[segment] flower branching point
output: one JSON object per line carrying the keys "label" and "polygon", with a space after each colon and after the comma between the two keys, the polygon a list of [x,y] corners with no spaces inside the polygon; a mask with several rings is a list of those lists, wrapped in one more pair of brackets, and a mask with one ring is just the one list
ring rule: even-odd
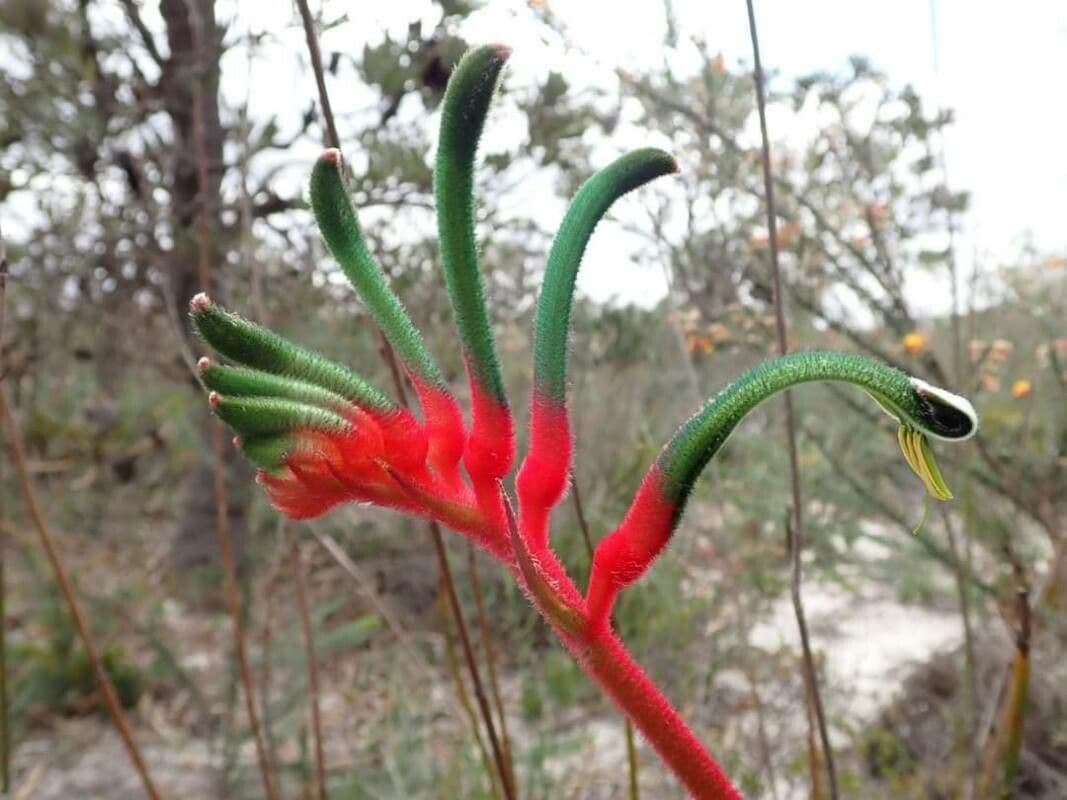
{"label": "flower branching point", "polygon": [[951,498],[927,438],[957,442],[975,434],[978,419],[968,401],[872,360],[841,353],[801,352],[762,363],[727,386],[682,426],[651,466],[622,522],[597,545],[587,589],[581,592],[550,547],[551,513],[568,486],[573,446],[567,408],[567,341],[577,274],[593,230],[619,197],[678,169],[673,157],[650,147],[624,155],[591,177],[576,194],[553,241],[537,310],[529,446],[516,478],[517,515],[503,484],[516,462],[514,424],[495,350],[475,236],[474,173],[478,144],[509,49],[490,45],[469,52],[454,70],[444,98],[434,180],[441,262],[461,347],[471,397],[470,426],[422,337],[368,247],[345,183],[340,151],[326,150],[311,170],[310,204],[326,245],[395,352],[418,397],[422,415],[412,413],[356,373],[224,309],[203,293],[191,299],[192,326],[226,363],[203,357],[197,366],[213,412],[235,432],[234,443],[254,465],[274,507],[293,519],[312,518],[346,502],[368,503],[435,520],[481,545],[508,569],[581,666],[625,712],[695,798],[732,798],[741,796],[706,749],[612,631],[608,618],[620,592],[640,579],[668,545],[698,476],[744,416],[762,401],[791,386],[810,381],[840,381],[860,386],[900,423],[899,442],[907,460],[935,498]]}

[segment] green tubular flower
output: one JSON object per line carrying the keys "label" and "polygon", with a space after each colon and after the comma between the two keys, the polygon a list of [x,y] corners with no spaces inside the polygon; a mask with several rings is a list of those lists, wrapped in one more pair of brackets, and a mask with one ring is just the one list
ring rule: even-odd
{"label": "green tubular flower", "polygon": [[491,396],[498,404],[507,406],[506,395],[493,343],[478,260],[475,226],[473,190],[474,161],[490,103],[502,69],[511,51],[505,47],[492,44],[469,51],[456,67],[449,81],[442,105],[442,115],[434,177],[434,187],[443,270],[468,370],[483,392]]}
{"label": "green tubular flower", "polygon": [[608,618],[618,593],[643,575],[667,545],[700,473],[748,413],[771,396],[799,383],[826,381],[851,383],[864,389],[902,426],[899,441],[908,463],[922,479],[931,495],[941,500],[951,497],[925,437],[958,442],[973,437],[979,424],[969,401],[883,364],[856,355],[825,352],[801,352],[763,362],[724,388],[678,430],[651,466],[621,524],[597,545],[587,593],[587,607],[590,618],[600,624]]}
{"label": "green tubular flower", "polygon": [[529,447],[517,480],[522,528],[532,550],[539,551],[548,543],[548,512],[558,503],[566,489],[571,463],[572,442],[566,407],[567,342],[576,279],[586,248],[596,226],[619,197],[658,177],[678,170],[674,158],[661,150],[646,148],[624,155],[588,179],[580,189],[569,207],[550,252],[537,311],[534,356],[534,375],[530,419]]}
{"label": "green tubular flower", "polygon": [[352,404],[341,395],[308,382],[267,373],[249,368],[218,365],[203,357],[198,363],[198,369],[205,387],[222,395],[238,397],[272,397],[292,400],[343,414],[351,409]]}
{"label": "green tubular flower", "polygon": [[567,340],[576,279],[586,248],[595,228],[617,199],[656,178],[679,170],[676,161],[671,155],[659,149],[645,148],[624,155],[586,181],[575,196],[555,237],[548,261],[538,305],[535,333],[534,387],[539,396],[557,405],[565,404],[567,359]]}
{"label": "green tubular flower", "polygon": [[242,437],[272,436],[306,430],[319,432],[329,435],[342,435],[352,430],[352,425],[338,414],[325,409],[290,400],[271,397],[228,397],[212,391],[209,395],[209,402],[218,417]]}
{"label": "green tubular flower", "polygon": [[313,170],[310,185],[311,206],[324,241],[407,368],[428,385],[443,386],[443,379],[422,338],[399,299],[389,286],[381,269],[367,247],[343,177],[340,150],[330,149],[321,156]]}
{"label": "green tubular flower", "polygon": [[[963,441],[973,436],[978,428],[977,414],[967,400],[886,365],[856,355],[824,352],[801,352],[770,360],[756,367],[721,391],[682,427],[665,448],[658,461],[671,492],[682,503],[700,472],[744,416],[759,403],[774,394],[796,384],[815,381],[833,381],[851,383],[865,389],[889,415],[918,434],[945,441]],[[934,463],[928,446],[926,460]]]}
{"label": "green tubular flower", "polygon": [[288,435],[276,435],[278,436],[240,437],[235,437],[235,443],[240,449],[246,458],[256,466],[270,473],[277,473],[284,465],[284,458],[296,448],[296,439]]}
{"label": "green tubular flower", "polygon": [[190,314],[194,327],[203,339],[220,353],[238,363],[267,373],[301,380],[335,393],[368,410],[386,412],[396,408],[392,400],[361,378],[340,365],[296,345],[276,334],[223,309],[205,294],[195,295],[190,304]]}

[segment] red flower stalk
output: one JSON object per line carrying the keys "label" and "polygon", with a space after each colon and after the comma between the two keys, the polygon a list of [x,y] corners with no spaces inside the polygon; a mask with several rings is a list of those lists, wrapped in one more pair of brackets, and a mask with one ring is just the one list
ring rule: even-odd
{"label": "red flower stalk", "polygon": [[515,462],[514,426],[495,353],[474,236],[473,171],[478,142],[497,80],[510,51],[500,46],[472,50],[454,70],[444,101],[434,180],[442,261],[472,397],[470,428],[421,337],[367,247],[345,187],[339,151],[327,150],[311,172],[311,204],[324,240],[399,357],[422,405],[421,420],[346,368],[224,310],[201,293],[191,300],[191,318],[200,335],[234,366],[201,359],[199,369],[213,411],[236,432],[235,443],[259,469],[258,478],[278,510],[295,519],[315,517],[344,502],[370,503],[432,519],[476,541],[507,567],[583,669],[603,687],[696,798],[736,798],[738,792],[671,705],[614,634],[608,621],[618,593],[642,577],[667,545],[698,475],[743,416],[772,394],[806,380],[840,380],[860,385],[900,422],[920,476],[937,471],[925,436],[955,440],[972,436],[978,423],[969,402],[886,367],[855,356],[827,353],[796,354],[764,363],[727,387],[681,428],[651,467],[622,523],[598,544],[586,594],[576,587],[549,545],[550,516],[567,488],[573,447],[566,405],[567,337],[576,276],[593,229],[618,197],[676,168],[675,160],[661,150],[643,149],[622,157],[590,178],[576,196],[553,243],[538,306],[529,448],[515,482],[521,511],[517,523],[502,483]]}

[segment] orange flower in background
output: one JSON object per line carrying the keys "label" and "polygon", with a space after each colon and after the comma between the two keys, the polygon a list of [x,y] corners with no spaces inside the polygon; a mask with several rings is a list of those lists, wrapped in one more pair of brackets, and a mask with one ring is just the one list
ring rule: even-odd
{"label": "orange flower in background", "polygon": [[718,53],[714,58],[711,63],[712,72],[716,75],[720,76],[725,75],[727,71],[725,59],[722,53]]}
{"label": "orange flower in background", "polygon": [[1003,339],[997,339],[991,343],[989,357],[992,362],[997,364],[1001,364],[1008,360],[1014,349],[1014,344],[1010,341]]}
{"label": "orange flower in background", "polygon": [[728,327],[724,324],[720,322],[713,322],[708,327],[708,334],[715,343],[723,342],[729,339],[731,335]]}
{"label": "orange flower in background", "polygon": [[870,204],[866,207],[866,215],[871,224],[877,227],[881,227],[891,220],[890,207],[884,202],[877,201]]}
{"label": "orange flower in background", "polygon": [[714,342],[710,335],[702,335],[690,332],[686,336],[686,345],[687,351],[691,354],[699,352],[706,355],[714,351]]}
{"label": "orange flower in background", "polygon": [[918,331],[912,331],[904,336],[902,340],[902,344],[905,351],[913,357],[921,355],[926,350],[927,342],[925,335]]}
{"label": "orange flower in background", "polygon": [[1067,268],[1067,258],[1059,257],[1053,257],[1046,260],[1044,264],[1046,268],[1051,270]]}
{"label": "orange flower in background", "polygon": [[1023,399],[1031,395],[1033,388],[1031,382],[1026,379],[1019,379],[1013,383],[1011,391],[1012,397],[1016,399]]}
{"label": "orange flower in background", "polygon": [[786,248],[795,241],[800,232],[800,225],[795,222],[789,221],[784,223],[777,228],[777,243],[780,248]]}

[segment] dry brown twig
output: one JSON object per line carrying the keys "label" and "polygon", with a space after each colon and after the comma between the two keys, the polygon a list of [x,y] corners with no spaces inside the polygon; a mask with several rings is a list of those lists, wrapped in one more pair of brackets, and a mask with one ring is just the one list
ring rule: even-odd
{"label": "dry brown twig", "polygon": [[[11,754],[9,693],[8,688],[6,602],[7,598],[6,563],[7,537],[0,531],[0,793],[7,794],[10,790]],[[5,241],[0,230],[0,386],[6,375],[6,366],[3,353],[6,313],[6,294],[8,271],[8,264]],[[0,502],[5,499],[6,487],[3,481],[3,465],[0,461]],[[0,507],[0,525],[3,525],[3,517],[7,507]]]}
{"label": "dry brown twig", "polygon": [[[830,797],[834,800],[838,799],[838,785],[833,755],[812,652],[801,592],[802,575],[801,552],[803,545],[803,525],[795,416],[791,392],[784,392],[785,424],[790,468],[791,510],[787,526],[791,568],[791,596],[801,642],[806,692],[809,704],[816,721],[829,780]],[[778,248],[778,237],[770,147],[766,118],[764,76],[760,56],[756,21],[753,0],[746,0],[754,64],[754,79],[761,135],[763,172],[778,349],[781,355],[789,353]]]}
{"label": "dry brown twig", "polygon": [[311,716],[317,796],[320,800],[327,800],[327,788],[320,705],[319,670],[310,615],[304,566],[297,535],[290,532],[291,540],[291,559],[295,579],[298,607],[303,635],[306,662],[308,673],[309,701]]}
{"label": "dry brown twig", "polygon": [[93,636],[83,615],[51,534],[46,524],[29,477],[22,442],[4,390],[0,386],[0,422],[6,430],[11,459],[22,495],[43,549],[96,679],[101,696],[114,725],[140,779],[146,794],[152,800],[160,800],[161,796],[149,773],[145,762],[127,721],[116,691],[100,658]]}
{"label": "dry brown twig", "polygon": [[[248,657],[237,582],[236,563],[229,526],[223,430],[220,422],[214,418],[210,423],[213,460],[216,527],[223,573],[225,603],[232,622],[234,646],[250,729],[254,744],[261,781],[267,800],[281,800],[269,759],[256,705],[256,695]],[[212,287],[210,255],[211,237],[208,196],[209,184],[207,147],[203,105],[205,97],[203,87],[207,66],[203,23],[194,0],[186,0],[199,71],[192,81],[193,127],[195,140],[197,185],[200,198],[198,218],[198,273],[202,291],[210,292]]]}
{"label": "dry brown twig", "polygon": [[[498,735],[471,643],[469,632],[458,596],[440,526],[431,520],[428,525],[443,585],[457,630],[476,700],[490,743],[496,768],[506,800],[515,800],[516,790],[512,779],[513,773]],[[325,75],[318,41],[307,0],[296,0],[303,25],[325,126],[326,146],[340,149],[340,142],[325,82]],[[409,406],[402,375],[393,350],[383,333],[379,331],[382,356],[390,371],[400,404],[405,407]]]}

